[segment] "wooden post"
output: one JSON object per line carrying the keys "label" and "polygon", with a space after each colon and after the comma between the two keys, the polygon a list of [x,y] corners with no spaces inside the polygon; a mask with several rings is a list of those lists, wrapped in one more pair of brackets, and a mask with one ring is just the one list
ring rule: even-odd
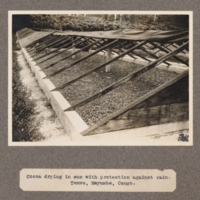
{"label": "wooden post", "polygon": [[157,15],[154,15],[154,23],[155,23],[157,19]]}
{"label": "wooden post", "polygon": [[116,21],[117,15],[115,13],[114,18],[115,23]]}
{"label": "wooden post", "polygon": [[[76,52],[75,51],[75,43],[72,43],[73,48],[72,49],[72,53]],[[72,56],[72,59],[75,59],[76,55],[74,53]]]}
{"label": "wooden post", "polygon": [[122,15],[120,13],[120,28],[122,28]]}
{"label": "wooden post", "polygon": [[[111,58],[112,59],[112,46],[108,48],[107,56],[107,60],[108,62]],[[105,69],[105,72],[110,72],[111,68],[111,64],[108,64]]]}

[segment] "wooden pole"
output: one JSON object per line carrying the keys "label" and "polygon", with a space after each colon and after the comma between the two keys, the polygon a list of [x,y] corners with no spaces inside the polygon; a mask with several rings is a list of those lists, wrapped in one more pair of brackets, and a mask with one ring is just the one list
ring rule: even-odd
{"label": "wooden pole", "polygon": [[[62,89],[68,85],[88,75],[89,74],[90,74],[95,71],[104,67],[117,60],[121,57],[122,57],[135,49],[139,48],[141,46],[147,42],[144,42],[146,41],[142,42],[139,44],[131,48],[125,52],[124,52],[121,54],[102,64],[96,67],[91,69],[83,74],[75,78],[68,82],[67,82],[60,86],[54,89],[57,90]],[[51,76],[53,75],[48,75]]]}
{"label": "wooden pole", "polygon": [[[107,54],[107,61],[111,60],[112,58],[112,47],[111,45],[108,49]],[[111,68],[111,64],[108,64],[105,68],[105,72],[110,72]]]}
{"label": "wooden pole", "polygon": [[73,49],[72,47],[72,52],[73,56],[72,54],[72,59],[75,59],[76,57],[75,53],[74,55],[75,49],[75,45],[76,47],[75,43],[72,43]]}
{"label": "wooden pole", "polygon": [[97,92],[91,96],[86,98],[85,99],[81,101],[66,110],[70,110],[77,107],[82,106],[87,103],[91,101],[104,95],[114,89],[126,83],[130,80],[137,77],[138,76],[153,68],[166,60],[172,56],[180,52],[187,44],[185,44],[181,46],[181,47],[170,53],[143,67],[134,72],[131,73],[124,77],[119,80],[116,81],[108,86],[107,86],[98,92]]}
{"label": "wooden pole", "polygon": [[[83,61],[96,54],[104,49],[108,48],[109,46],[114,44],[118,42],[118,40],[116,40],[112,41],[113,42],[106,44],[108,45],[105,45],[102,47],[98,49],[94,52],[93,52],[90,54],[80,59],[69,65],[65,66],[59,70],[47,76],[47,78],[49,78],[69,68]],[[46,68],[45,66],[44,70]],[[48,68],[50,67],[49,65]]]}

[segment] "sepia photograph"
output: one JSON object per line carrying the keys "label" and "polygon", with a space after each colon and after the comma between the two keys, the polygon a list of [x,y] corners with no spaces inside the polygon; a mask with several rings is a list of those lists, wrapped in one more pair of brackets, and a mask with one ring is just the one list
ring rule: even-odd
{"label": "sepia photograph", "polygon": [[9,121],[8,146],[154,146],[193,146],[193,104],[193,16],[191,11],[9,11]]}

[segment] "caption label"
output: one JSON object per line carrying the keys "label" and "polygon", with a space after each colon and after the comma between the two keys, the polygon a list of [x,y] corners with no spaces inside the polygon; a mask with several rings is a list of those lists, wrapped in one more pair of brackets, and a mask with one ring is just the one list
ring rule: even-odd
{"label": "caption label", "polygon": [[25,191],[79,191],[114,192],[173,192],[176,188],[176,174],[172,169],[163,170],[151,169],[153,170],[145,169],[22,169],[20,172],[20,188]]}

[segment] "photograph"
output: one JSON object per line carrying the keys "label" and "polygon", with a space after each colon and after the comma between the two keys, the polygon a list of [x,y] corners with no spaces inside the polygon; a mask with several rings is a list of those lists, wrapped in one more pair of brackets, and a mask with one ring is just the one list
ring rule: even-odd
{"label": "photograph", "polygon": [[8,146],[193,146],[193,140],[193,25],[193,11],[32,11],[26,11],[9,11],[8,35],[9,41],[8,49],[9,53],[9,123]]}

